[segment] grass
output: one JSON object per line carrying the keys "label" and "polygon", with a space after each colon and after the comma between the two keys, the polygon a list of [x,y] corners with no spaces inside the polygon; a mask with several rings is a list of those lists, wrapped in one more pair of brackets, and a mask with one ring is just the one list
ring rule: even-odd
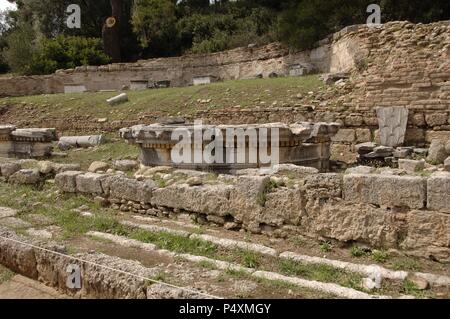
{"label": "grass", "polygon": [[415,260],[410,258],[404,257],[404,258],[397,260],[393,261],[392,266],[393,270],[415,271],[419,271],[423,270],[419,263]]}
{"label": "grass", "polygon": [[343,286],[352,288],[357,289],[361,289],[361,284],[362,278],[359,274],[350,273],[325,265],[303,264],[299,262],[292,260],[281,260],[279,263],[279,271],[284,274],[290,276],[296,276],[310,280],[314,280],[322,282],[334,282]]}
{"label": "grass", "polygon": [[255,269],[259,267],[261,263],[261,260],[262,256],[258,253],[252,251],[244,250],[238,250],[237,252],[238,258],[242,260],[242,264],[246,267],[251,268],[255,268]]}
{"label": "grass", "polygon": [[139,149],[137,146],[128,144],[123,141],[116,141],[113,143],[108,143],[101,145],[97,147],[85,149],[79,149],[71,150],[67,152],[68,156],[63,158],[55,158],[51,161],[62,163],[76,163],[80,164],[82,169],[86,170],[92,162],[97,161],[111,162],[115,160],[124,159],[136,159],[139,154]]}
{"label": "grass", "polygon": [[1,265],[0,266],[0,284],[4,284],[3,283],[8,281],[13,278],[15,274],[11,271],[5,267]]}
{"label": "grass", "polygon": [[379,263],[385,263],[390,257],[388,252],[384,250],[373,250],[371,256],[373,260]]}
{"label": "grass", "polygon": [[368,255],[368,253],[365,249],[355,245],[350,249],[350,256],[358,258],[363,257]]}
{"label": "grass", "polygon": [[[111,121],[116,120],[128,120],[135,119],[149,112],[163,113],[169,115],[176,115],[180,112],[187,114],[192,114],[199,110],[207,110],[234,107],[238,105],[243,108],[253,107],[257,105],[271,106],[275,101],[278,107],[284,103],[295,103],[296,94],[317,90],[324,85],[317,75],[301,77],[291,77],[268,79],[238,80],[213,83],[209,85],[171,88],[153,89],[141,91],[128,91],[129,102],[111,107],[106,103],[106,99],[115,96],[118,92],[108,92],[40,95],[23,97],[1,98],[0,105],[14,105],[20,108],[31,106],[40,111],[40,115],[47,113],[58,118],[63,118],[73,115],[75,110],[79,114],[95,118],[107,118]],[[202,103],[202,101],[211,99],[210,103]]]}
{"label": "grass", "polygon": [[146,243],[152,243],[157,245],[160,249],[164,249],[179,253],[183,253],[196,255],[208,257],[214,257],[217,250],[217,246],[211,243],[204,241],[196,239],[192,239],[167,233],[160,232],[151,232],[143,230],[136,230],[127,235],[131,238]]}
{"label": "grass", "polygon": [[333,248],[332,243],[328,241],[325,241],[320,243],[319,247],[322,252],[330,252]]}

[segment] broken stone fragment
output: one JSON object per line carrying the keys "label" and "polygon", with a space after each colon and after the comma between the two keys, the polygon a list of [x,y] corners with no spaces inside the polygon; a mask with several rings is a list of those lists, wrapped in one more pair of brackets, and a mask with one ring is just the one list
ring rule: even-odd
{"label": "broken stone fragment", "polygon": [[425,279],[416,275],[412,274],[410,274],[407,278],[407,280],[414,284],[417,289],[421,290],[425,290],[429,288],[429,282]]}
{"label": "broken stone fragment", "polygon": [[434,164],[442,164],[448,156],[448,155],[445,148],[445,142],[441,140],[437,139],[433,139],[430,146],[427,159],[427,162]]}
{"label": "broken stone fragment", "polygon": [[13,184],[21,184],[19,185],[26,184],[36,184],[41,181],[41,177],[39,171],[36,169],[23,169],[18,171],[11,176],[8,181]]}
{"label": "broken stone fragment", "polygon": [[0,163],[0,170],[1,176],[5,177],[7,179],[12,175],[21,169],[21,167],[19,164],[15,163]]}
{"label": "broken stone fragment", "polygon": [[444,170],[450,172],[450,155],[444,162]]}
{"label": "broken stone fragment", "polygon": [[138,168],[139,164],[137,161],[133,160],[116,160],[115,162],[114,160],[113,167],[116,169],[122,171],[132,171]]}
{"label": "broken stone fragment", "polygon": [[403,159],[399,159],[398,162],[399,168],[408,172],[416,172],[421,171],[424,169],[425,165],[425,160],[419,160],[421,161],[415,160]]}
{"label": "broken stone fragment", "polygon": [[110,168],[109,164],[104,162],[99,161],[96,161],[92,162],[88,169],[88,171],[93,173],[100,172],[100,171],[105,172]]}

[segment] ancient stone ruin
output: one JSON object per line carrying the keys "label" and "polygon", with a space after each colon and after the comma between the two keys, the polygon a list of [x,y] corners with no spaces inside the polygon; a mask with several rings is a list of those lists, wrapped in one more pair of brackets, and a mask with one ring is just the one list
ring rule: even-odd
{"label": "ancient stone ruin", "polygon": [[[234,172],[240,169],[270,167],[271,162],[264,162],[261,158],[261,151],[270,156],[277,151],[277,163],[288,163],[314,167],[325,172],[329,167],[330,148],[331,138],[338,132],[339,124],[333,123],[297,123],[289,125],[280,123],[270,123],[272,124],[248,125],[209,125],[198,128],[193,125],[179,124],[163,124],[139,125],[119,130],[121,137],[130,143],[139,145],[141,149],[141,163],[146,166],[169,166],[190,169],[210,170],[220,172]],[[190,154],[184,163],[177,163],[172,157],[175,146],[190,150]],[[200,163],[195,160],[196,154],[202,156],[210,143],[216,152],[221,152],[219,161],[219,154],[215,152],[213,161],[202,158]],[[180,141],[177,132],[186,133],[187,138]],[[238,152],[242,152],[242,159],[240,162]],[[241,133],[241,138],[237,136]]]}
{"label": "ancient stone ruin", "polygon": [[48,128],[39,129],[35,128],[23,129],[16,129],[16,127],[12,125],[0,125],[0,157],[34,158],[40,158],[50,156],[53,148],[52,142],[57,140],[56,129]]}

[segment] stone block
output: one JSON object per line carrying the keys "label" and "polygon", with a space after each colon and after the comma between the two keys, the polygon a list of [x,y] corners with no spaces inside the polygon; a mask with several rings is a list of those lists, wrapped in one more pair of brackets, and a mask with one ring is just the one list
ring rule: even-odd
{"label": "stone block", "polygon": [[8,179],[9,177],[21,169],[21,166],[17,163],[0,163],[0,170],[1,176],[2,176]]}
{"label": "stone block", "polygon": [[84,173],[86,174],[77,175],[76,178],[76,183],[77,191],[81,193],[98,194],[103,194],[102,182],[107,176],[102,174],[92,173]]}
{"label": "stone block", "polygon": [[109,194],[110,198],[120,199],[124,199],[130,201],[139,202],[150,203],[153,189],[156,187],[153,181],[150,180],[146,181],[140,181],[122,176],[108,176],[102,183],[102,187],[105,194]]}
{"label": "stone block", "polygon": [[400,159],[398,160],[399,168],[408,172],[416,172],[424,170],[425,162],[424,160],[419,160]]}
{"label": "stone block", "polygon": [[379,174],[350,174],[344,176],[343,189],[343,196],[345,200],[351,202],[372,204],[390,208],[397,207],[407,207],[413,209],[420,209],[425,206],[426,196],[426,179],[421,177],[414,176],[381,175]]}
{"label": "stone block", "polygon": [[437,172],[430,177],[427,181],[427,207],[429,210],[433,210],[446,213],[450,213],[450,173],[446,172]]}
{"label": "stone block", "polygon": [[447,113],[433,113],[429,114],[426,114],[425,116],[426,124],[430,127],[438,126],[447,124],[448,118],[448,117]]}
{"label": "stone block", "polygon": [[39,183],[41,180],[41,176],[38,169],[23,169],[18,171],[9,177],[8,182],[14,184],[27,185],[31,185]]}
{"label": "stone block", "polygon": [[332,141],[335,142],[347,142],[351,143],[355,141],[356,139],[356,134],[354,129],[340,129],[334,137],[332,137]]}
{"label": "stone block", "polygon": [[372,140],[372,135],[370,129],[356,129],[356,142],[359,143],[371,142]]}
{"label": "stone block", "polygon": [[77,191],[76,182],[76,178],[79,174],[80,175],[84,173],[81,171],[67,171],[60,173],[55,176],[55,183],[60,190],[64,192],[74,193]]}
{"label": "stone block", "polygon": [[331,155],[330,160],[347,163],[347,164],[351,164],[356,162],[357,160],[358,154],[352,150],[352,145],[338,144],[335,143],[331,145]]}
{"label": "stone block", "polygon": [[433,139],[430,146],[428,153],[427,160],[430,163],[435,165],[440,164],[442,164],[448,156],[448,155],[445,148],[445,141],[437,139]]}

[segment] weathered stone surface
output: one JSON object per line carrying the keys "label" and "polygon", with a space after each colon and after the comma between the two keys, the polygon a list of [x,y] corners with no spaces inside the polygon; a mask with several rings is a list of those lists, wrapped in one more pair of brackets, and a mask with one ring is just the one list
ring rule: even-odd
{"label": "weathered stone surface", "polygon": [[81,169],[81,165],[79,164],[67,164],[53,163],[53,170],[55,174],[68,171],[80,171]]}
{"label": "weathered stone surface", "polygon": [[425,134],[425,138],[426,142],[430,143],[435,139],[443,141],[445,143],[449,141],[450,141],[450,131],[437,131],[427,130]]}
{"label": "weathered stone surface", "polygon": [[401,145],[404,141],[406,130],[407,123],[408,119],[408,109],[401,107],[381,107],[376,109],[379,122],[380,135],[380,139],[381,145],[386,146],[395,147]]}
{"label": "weathered stone surface", "polygon": [[0,207],[0,219],[3,218],[9,217],[13,217],[17,215],[17,211],[13,209],[6,207]]}
{"label": "weathered stone surface", "polygon": [[332,141],[335,142],[347,142],[351,143],[355,141],[356,139],[356,134],[354,129],[340,129],[334,137],[332,137]]}
{"label": "weathered stone surface", "polygon": [[285,175],[291,178],[301,178],[308,175],[313,174],[318,174],[319,172],[320,171],[315,168],[302,166],[298,166],[293,164],[278,164],[273,167],[272,173],[278,175]]}
{"label": "weathered stone surface", "polygon": [[111,198],[121,199],[125,199],[130,201],[139,202],[150,203],[153,189],[156,187],[153,181],[150,180],[146,181],[138,181],[135,179],[127,178],[123,176],[110,176],[102,181],[102,188],[105,194],[109,194]]}
{"label": "weathered stone surface", "polygon": [[421,171],[424,169],[425,165],[425,161],[423,160],[417,161],[419,160],[399,159],[398,162],[399,168],[408,172],[416,172]]}
{"label": "weathered stone surface", "polygon": [[446,172],[439,172],[433,174],[427,181],[427,209],[448,213],[450,213],[450,173]]}
{"label": "weathered stone surface", "polygon": [[37,167],[40,173],[45,175],[50,173],[53,172],[53,163],[49,161],[40,161],[37,163]]}
{"label": "weathered stone surface", "polygon": [[343,162],[349,164],[355,163],[357,160],[357,153],[352,150],[352,146],[351,145],[339,144],[333,144],[332,143],[330,153],[331,151],[331,155],[330,159],[334,161]]}
{"label": "weathered stone surface", "polygon": [[245,223],[248,223],[261,213],[266,200],[267,188],[270,182],[270,177],[254,176],[240,176],[229,194],[230,204],[230,212],[236,219]]}
{"label": "weathered stone surface", "polygon": [[448,155],[449,154],[450,156],[450,140],[449,140],[446,142],[445,149]]}
{"label": "weathered stone surface", "polygon": [[161,206],[180,209],[184,209],[188,211],[205,214],[210,214],[220,216],[225,216],[230,214],[229,201],[230,191],[233,187],[230,185],[210,185],[194,186],[192,187],[186,184],[179,184],[153,190],[151,201],[151,204],[157,206]]}
{"label": "weathered stone surface", "polygon": [[428,126],[432,127],[447,124],[448,118],[448,117],[447,113],[433,113],[429,114],[426,114],[425,117],[426,122]]}
{"label": "weathered stone surface", "polygon": [[258,217],[258,221],[265,224],[273,226],[280,226],[284,224],[298,225],[300,222],[305,203],[301,193],[300,189],[279,188],[267,194],[264,209]]}
{"label": "weathered stone surface", "polygon": [[117,160],[113,163],[113,167],[118,170],[125,171],[131,171],[136,169],[139,167],[139,163],[137,161],[133,160]]}
{"label": "weathered stone surface", "polygon": [[2,176],[8,179],[9,177],[21,169],[21,167],[19,164],[15,163],[0,163],[0,170],[1,176]]}
{"label": "weathered stone surface", "polygon": [[305,194],[307,199],[314,199],[316,198],[321,199],[340,198],[342,195],[342,174],[332,173],[325,173],[323,174],[311,175],[306,177],[303,185],[302,186],[302,190]]}
{"label": "weathered stone surface", "polygon": [[345,172],[345,174],[369,174],[374,173],[376,169],[374,167],[366,166],[356,166],[358,167],[354,167],[348,168]]}
{"label": "weathered stone surface", "polygon": [[346,201],[361,203],[368,203],[381,206],[391,207],[408,207],[414,209],[418,209],[423,208],[426,200],[426,181],[423,177],[390,175],[378,174],[370,174],[366,175],[360,174],[350,174],[344,176],[343,196]]}
{"label": "weathered stone surface", "polygon": [[329,202],[323,206],[314,210],[308,209],[309,231],[314,234],[318,234],[327,238],[333,238],[342,242],[356,241],[374,245],[391,247],[395,246],[398,236],[398,229],[396,225],[394,216],[389,212],[383,209],[377,208],[367,204],[346,204],[333,202]]}
{"label": "weathered stone surface", "polygon": [[80,175],[84,173],[80,171],[67,171],[57,174],[55,177],[55,183],[59,189],[65,192],[75,193],[77,191],[76,182],[76,178],[79,174]]}
{"label": "weathered stone surface", "polygon": [[450,172],[450,155],[444,162],[444,170]]}
{"label": "weathered stone surface", "polygon": [[445,149],[445,141],[436,139],[433,139],[430,146],[427,158],[427,161],[433,164],[442,164],[447,157],[448,155]]}
{"label": "weathered stone surface", "polygon": [[363,143],[372,141],[372,135],[370,129],[366,129],[358,128],[360,129],[356,129],[356,142],[359,143]]}
{"label": "weathered stone surface", "polygon": [[103,162],[99,161],[94,161],[96,162],[92,162],[88,169],[88,171],[94,173],[102,171],[102,172],[106,172],[110,167],[108,163]]}
{"label": "weathered stone surface", "polygon": [[33,248],[20,244],[20,242],[30,243],[30,240],[16,234],[0,226],[0,236],[8,238],[16,241],[11,241],[0,238],[0,263],[16,273],[22,274],[33,279],[37,279],[38,276],[36,266],[36,260]]}
{"label": "weathered stone surface", "polygon": [[[416,250],[420,248],[431,255],[440,259],[450,259],[448,253],[448,249],[450,246],[450,215],[431,211],[410,211],[407,216],[407,234],[401,248],[408,249],[414,249]],[[447,256],[443,255],[441,254],[447,250]]]}
{"label": "weathered stone surface", "polygon": [[76,178],[76,183],[77,191],[81,193],[101,194],[103,193],[102,182],[102,181],[106,179],[107,177],[106,175],[94,173],[84,173],[86,174],[77,175]]}
{"label": "weathered stone surface", "polygon": [[16,184],[35,184],[41,181],[41,176],[38,170],[36,169],[23,169],[18,171],[9,177],[8,181],[11,183]]}
{"label": "weathered stone surface", "polygon": [[114,105],[124,103],[128,101],[128,95],[125,93],[123,93],[106,100],[106,102],[110,105]]}

